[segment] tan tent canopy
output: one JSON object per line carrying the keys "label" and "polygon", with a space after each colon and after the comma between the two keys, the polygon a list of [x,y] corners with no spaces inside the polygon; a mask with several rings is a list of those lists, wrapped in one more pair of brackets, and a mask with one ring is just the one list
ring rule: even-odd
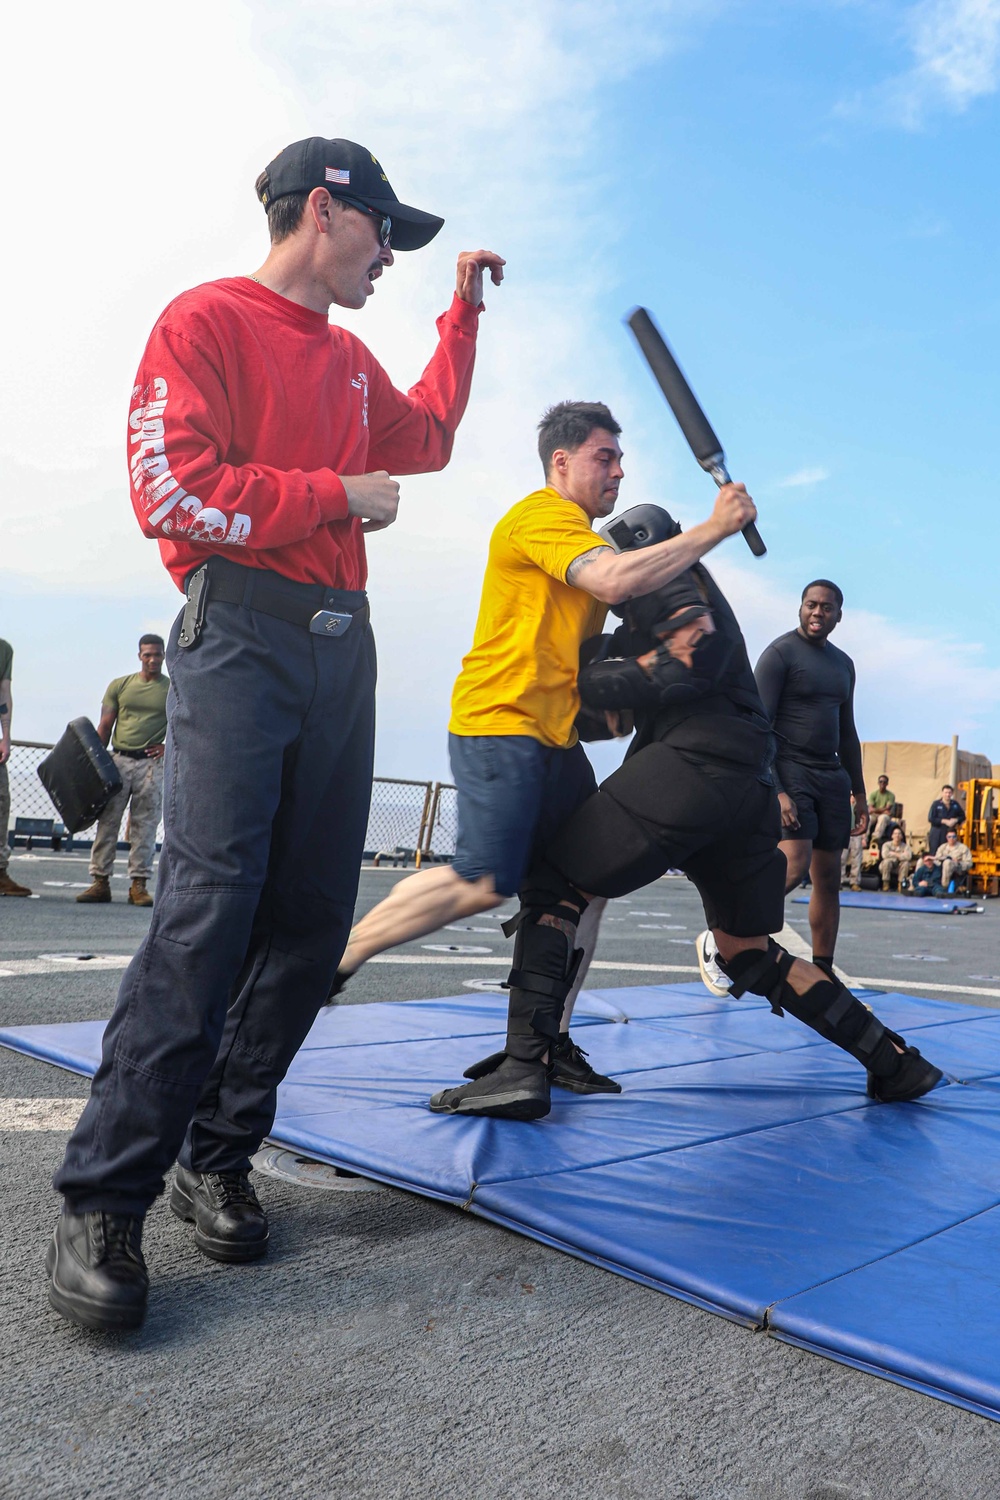
{"label": "tan tent canopy", "polygon": [[[889,778],[889,788],[903,806],[903,813],[908,835],[927,835],[929,806],[940,794],[941,787],[952,780],[952,745],[911,742],[864,742],[862,746],[865,784],[869,793],[876,789],[878,776],[885,773]],[[993,768],[987,756],[959,749],[957,783],[973,777],[990,778],[993,774]]]}

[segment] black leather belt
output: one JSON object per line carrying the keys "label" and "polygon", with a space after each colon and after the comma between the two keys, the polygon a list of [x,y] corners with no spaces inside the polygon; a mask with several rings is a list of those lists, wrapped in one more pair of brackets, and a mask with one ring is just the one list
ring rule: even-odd
{"label": "black leather belt", "polygon": [[313,633],[330,637],[344,635],[350,628],[366,628],[370,617],[369,603],[361,591],[339,590],[322,585],[297,582],[270,571],[245,568],[222,558],[213,558],[186,579],[189,608],[185,613],[179,645],[193,644],[199,633],[206,603],[216,601],[238,604],[307,629]]}
{"label": "black leather belt", "polygon": [[120,755],[129,758],[141,759],[142,758],[148,758],[148,749],[125,749],[113,746],[112,749],[114,754]]}

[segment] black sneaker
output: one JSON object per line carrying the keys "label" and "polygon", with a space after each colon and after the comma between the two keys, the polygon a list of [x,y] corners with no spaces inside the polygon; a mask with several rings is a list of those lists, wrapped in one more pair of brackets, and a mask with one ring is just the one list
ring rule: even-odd
{"label": "black sneaker", "polygon": [[[898,1055],[898,1067],[892,1074],[875,1076],[869,1069],[867,1076],[867,1095],[881,1102],[905,1102],[919,1098],[934,1088],[944,1078],[942,1071],[923,1058],[918,1049],[911,1045],[906,1045],[903,1053]],[[887,1030],[886,1034],[889,1039],[904,1046],[903,1038]]]}
{"label": "black sneaker", "polygon": [[474,1081],[459,1087],[441,1091],[431,1098],[429,1106],[433,1112],[494,1117],[525,1121],[531,1121],[542,1118],[550,1112],[549,1067],[541,1062],[520,1060],[503,1053],[495,1054],[485,1061],[496,1064],[484,1073],[480,1064],[469,1070],[478,1074]]}
{"label": "black sneaker", "polygon": [[269,1236],[267,1219],[249,1179],[249,1171],[221,1173],[198,1173],[178,1165],[170,1200],[170,1209],[182,1220],[195,1223],[194,1240],[197,1248],[208,1257],[223,1262],[248,1262],[266,1255]]}
{"label": "black sneaker", "polygon": [[553,1046],[550,1053],[552,1065],[551,1081],[552,1085],[581,1094],[609,1093],[618,1094],[622,1093],[621,1085],[612,1079],[598,1073],[586,1060],[587,1054],[571,1038],[568,1034],[564,1034]]}
{"label": "black sneaker", "polygon": [[142,1218],[97,1211],[77,1215],[65,1211],[60,1217],[46,1255],[45,1267],[50,1278],[49,1303],[63,1317],[85,1328],[113,1331],[136,1329],[143,1323],[148,1293],[148,1274],[141,1250]]}

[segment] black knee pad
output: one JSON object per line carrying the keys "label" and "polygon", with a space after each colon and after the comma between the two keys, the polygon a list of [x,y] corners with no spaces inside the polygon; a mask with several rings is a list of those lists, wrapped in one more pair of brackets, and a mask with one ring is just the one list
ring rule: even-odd
{"label": "black knee pad", "polygon": [[731,993],[737,999],[748,991],[766,997],[774,1013],[780,1016],[785,1011],[854,1057],[876,1076],[892,1075],[898,1067],[898,1056],[892,1042],[902,1043],[902,1039],[891,1032],[835,977],[816,982],[804,995],[798,995],[788,982],[787,975],[795,959],[771,939],[766,950],[745,950],[720,965],[733,981]]}
{"label": "black knee pad", "polygon": [[787,987],[786,976],[794,959],[770,938],[766,950],[748,949],[742,950],[729,960],[717,959],[719,965],[732,981],[730,993],[736,999],[748,991],[767,998],[775,1015],[783,1015],[782,1004]]}
{"label": "black knee pad", "polygon": [[668,857],[639,824],[613,797],[601,791],[590,798],[559,831],[546,848],[547,861],[576,886],[592,895],[612,897],[628,894],[658,878],[669,865]]}
{"label": "black knee pad", "polygon": [[[555,908],[561,903],[567,903],[577,910],[577,922],[589,903],[579,889],[557,868],[545,856],[534,861],[525,878],[519,896],[522,907],[543,910]],[[505,933],[509,929],[508,935],[516,930],[520,914],[504,926]],[[573,912],[559,913],[573,919]]]}

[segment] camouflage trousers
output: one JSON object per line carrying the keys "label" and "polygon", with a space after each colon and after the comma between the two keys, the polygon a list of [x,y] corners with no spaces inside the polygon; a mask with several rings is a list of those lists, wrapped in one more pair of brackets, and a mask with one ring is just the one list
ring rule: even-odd
{"label": "camouflage trousers", "polygon": [[9,781],[7,765],[3,763],[0,767],[0,873],[6,871],[9,861],[8,833],[11,801],[10,802]]}
{"label": "camouflage trousers", "polygon": [[111,752],[122,779],[122,788],[106,806],[99,819],[90,858],[90,876],[110,877],[113,868],[121,821],[127,805],[129,809],[129,852],[128,871],[132,879],[147,879],[152,875],[157,827],[161,817],[163,794],[163,758],[137,759]]}

